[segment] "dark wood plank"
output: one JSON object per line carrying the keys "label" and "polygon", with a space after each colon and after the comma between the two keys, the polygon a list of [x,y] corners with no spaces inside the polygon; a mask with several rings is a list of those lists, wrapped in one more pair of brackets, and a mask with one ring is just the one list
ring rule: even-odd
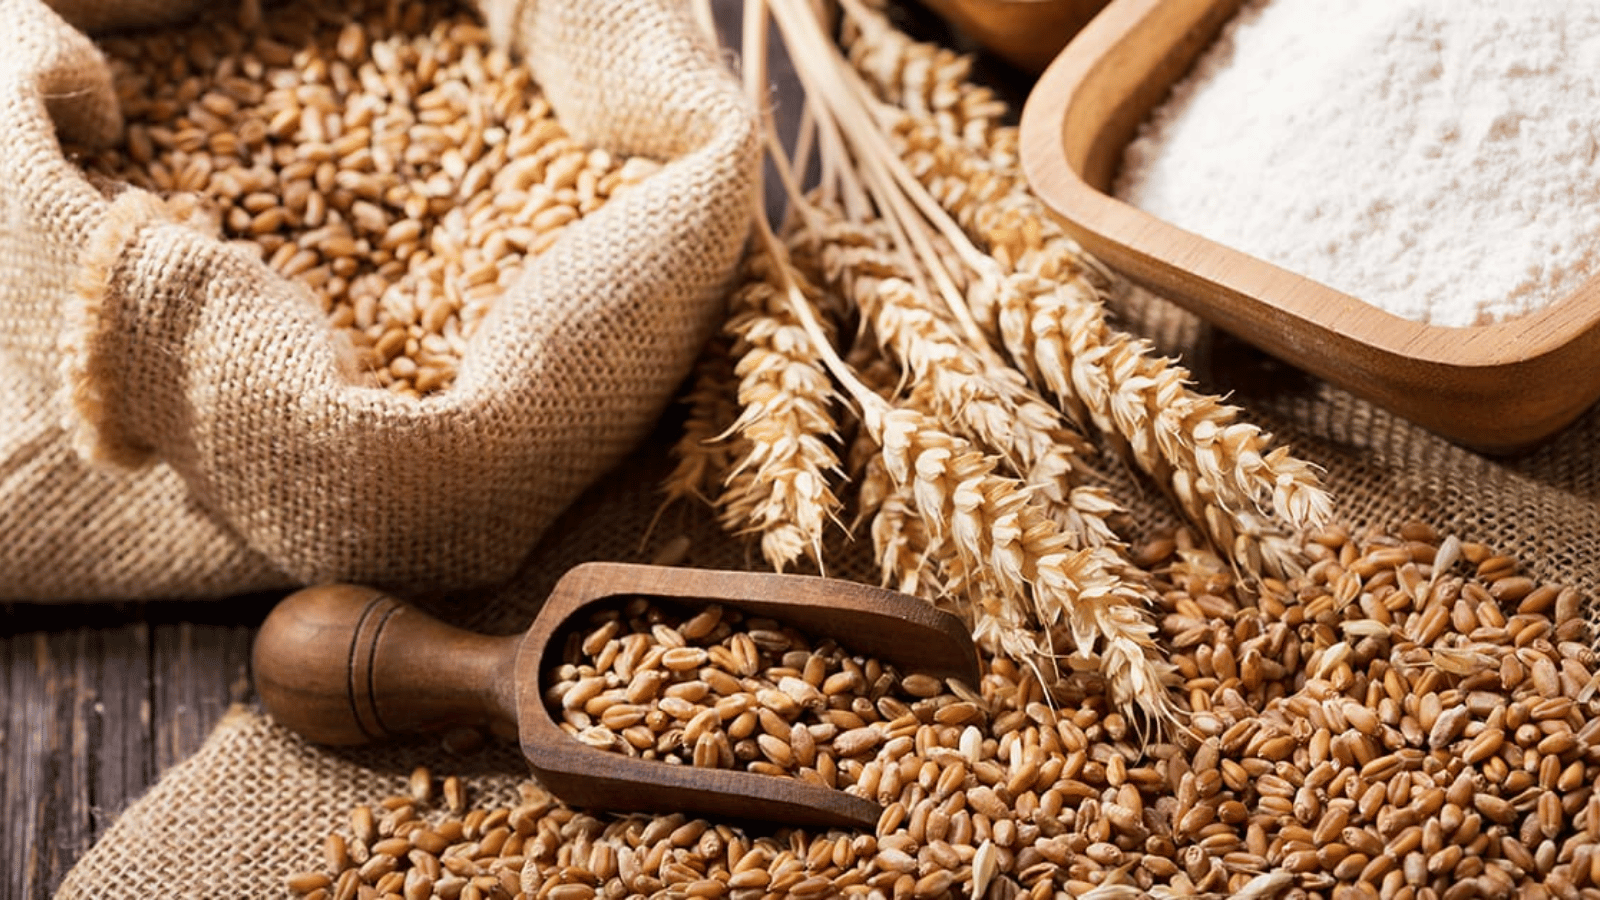
{"label": "dark wood plank", "polygon": [[64,871],[60,855],[69,851],[63,844],[73,840],[73,814],[81,805],[74,796],[79,789],[65,760],[71,751],[70,728],[62,728],[61,700],[71,694],[70,685],[63,689],[63,673],[58,663],[63,647],[51,647],[71,637],[34,632],[14,636],[7,641],[7,705],[4,730],[4,836],[0,852],[8,861],[7,895],[20,898],[47,897],[54,872]]}
{"label": "dark wood plank", "polygon": [[80,712],[83,686],[92,679],[91,631],[77,629],[18,632],[3,638],[5,716],[0,751],[4,767],[3,787],[0,791],[0,850],[11,864],[5,868],[4,897],[46,897],[91,838],[89,828],[91,801],[89,746],[93,739]]}
{"label": "dark wood plank", "polygon": [[254,632],[275,596],[215,602],[54,607],[16,605],[0,610],[0,852],[0,900],[50,898],[69,869],[121,812],[172,766],[197,751],[231,703],[250,698],[249,654]]}
{"label": "dark wood plank", "polygon": [[94,655],[99,667],[79,705],[90,738],[91,784],[90,838],[98,838],[127,804],[153,782],[157,769],[150,741],[150,626],[143,620],[120,626],[96,629]]}
{"label": "dark wood plank", "polygon": [[253,628],[183,621],[154,628],[152,634],[151,667],[151,712],[156,769],[163,772],[197,750],[234,700],[244,698],[249,692],[248,660]]}
{"label": "dark wood plank", "polygon": [[27,658],[18,652],[16,639],[8,636],[0,645],[0,686],[6,707],[0,711],[0,856],[8,860],[10,864],[0,871],[0,890],[6,898],[23,897],[22,889],[31,875],[30,861],[27,856],[27,807],[22,801],[28,774],[26,737],[37,702],[29,699],[38,693],[20,670]]}
{"label": "dark wood plank", "polygon": [[87,630],[79,629],[49,634],[34,641],[40,669],[49,673],[46,687],[53,693],[45,707],[53,725],[41,770],[56,805],[40,810],[40,830],[43,871],[50,874],[45,884],[54,888],[54,873],[64,872],[88,844],[89,835],[82,825],[89,821],[90,799],[88,737],[80,711],[94,662],[87,651],[93,634]]}

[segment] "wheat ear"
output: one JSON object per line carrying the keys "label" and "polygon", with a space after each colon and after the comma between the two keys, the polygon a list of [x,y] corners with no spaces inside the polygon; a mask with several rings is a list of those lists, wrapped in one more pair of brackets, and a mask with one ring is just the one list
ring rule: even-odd
{"label": "wheat ear", "polygon": [[690,378],[690,388],[679,401],[686,409],[680,436],[670,450],[676,463],[662,483],[663,507],[692,498],[712,504],[721,484],[732,471],[736,460],[742,453],[734,441],[723,436],[735,425],[740,411],[736,398],[737,381],[731,356],[732,342],[724,338],[713,340],[703,349]]}
{"label": "wheat ear", "polygon": [[815,208],[812,217],[821,233],[825,276],[841,292],[851,297],[885,351],[902,365],[920,407],[976,444],[991,449],[1004,459],[1008,469],[1037,490],[1037,495],[1060,523],[1074,525],[1073,533],[1085,543],[1102,544],[1118,542],[1107,520],[1120,511],[1104,492],[1073,483],[1089,445],[1067,426],[1060,413],[1032,391],[1022,376],[981,345],[976,348],[964,339],[957,325],[942,314],[940,303],[928,299],[899,263],[901,256],[890,252],[884,230],[845,221],[836,209]]}
{"label": "wheat ear", "polygon": [[783,571],[804,555],[823,568],[823,534],[842,506],[829,482],[841,476],[838,457],[830,444],[839,432],[831,408],[837,400],[828,374],[819,360],[810,335],[796,322],[773,279],[776,270],[769,256],[756,252],[746,262],[747,282],[733,295],[725,331],[735,338],[738,416],[725,435],[736,437],[743,452],[731,469],[717,502],[725,529],[759,535],[763,557],[775,570]]}
{"label": "wheat ear", "polygon": [[[831,347],[811,304],[796,280],[789,278],[783,294],[840,385],[858,407],[866,433],[882,447],[885,468],[896,487],[908,491],[931,540],[945,541],[977,598],[995,598],[1008,612],[990,618],[1006,624],[991,636],[1002,650],[1022,656],[1047,650],[1055,633],[1067,635],[1077,653],[1106,661],[1112,697],[1117,703],[1141,708],[1155,722],[1168,722],[1176,713],[1164,686],[1170,669],[1156,657],[1145,606],[1151,597],[1147,588],[1123,576],[1129,567],[1119,555],[1101,546],[1072,551],[1072,537],[1033,502],[1026,483],[999,473],[1000,458],[945,430],[938,422],[914,409],[895,408],[860,381]],[[846,136],[855,163],[871,191],[875,208],[891,224],[910,221],[924,199],[902,193],[912,185],[885,154],[875,123],[864,117],[846,68],[803,0],[775,0],[770,5],[809,96],[819,104],[818,125],[824,137],[832,132],[831,117],[842,116],[837,132]],[[785,252],[760,213],[754,215],[756,236],[772,259],[782,262]],[[937,256],[924,239],[916,252],[937,277]],[[948,277],[939,286],[946,303],[953,299]],[[963,333],[980,341],[968,318]],[[907,240],[917,243],[917,230],[904,228]],[[957,249],[969,258],[975,253],[969,243]]]}
{"label": "wheat ear", "polygon": [[[979,289],[970,292],[979,322],[999,338],[1021,370],[1058,397],[1064,408],[1087,415],[1100,430],[1128,449],[1135,462],[1173,494],[1181,509],[1239,564],[1258,573],[1286,575],[1299,565],[1299,555],[1283,528],[1312,528],[1328,520],[1332,507],[1311,466],[1270,444],[1270,436],[1240,420],[1237,409],[1191,389],[1187,370],[1154,354],[1148,344],[1110,327],[1102,300],[1106,273],[1055,225],[1016,171],[965,141],[961,124],[917,119],[901,109],[880,106],[876,112],[908,161],[907,168],[976,245],[988,247],[997,267],[979,267]],[[847,0],[844,7],[860,29],[889,27],[879,14]],[[879,90],[897,91],[896,84],[878,84]],[[894,70],[879,65],[865,74]]]}

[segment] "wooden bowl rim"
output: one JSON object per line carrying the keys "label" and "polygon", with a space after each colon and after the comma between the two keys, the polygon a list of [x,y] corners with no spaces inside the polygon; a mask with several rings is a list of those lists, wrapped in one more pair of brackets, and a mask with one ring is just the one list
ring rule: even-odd
{"label": "wooden bowl rim", "polygon": [[[1526,315],[1492,324],[1444,327],[1406,319],[1313,280],[1178,227],[1129,204],[1090,183],[1073,161],[1065,122],[1088,97],[1127,76],[1125,55],[1134,42],[1160,40],[1173,47],[1187,36],[1157,31],[1156,17],[1171,18],[1180,5],[1196,15],[1238,5],[1238,0],[1112,0],[1042,73],[1025,102],[1020,125],[1021,160],[1032,188],[1086,248],[1130,277],[1275,354],[1297,361],[1297,351],[1321,348],[1307,369],[1353,392],[1372,397],[1350,374],[1320,357],[1351,353],[1396,369],[1408,385],[1474,391],[1473,384],[1536,375],[1541,364],[1554,359],[1570,370],[1581,350],[1600,361],[1600,276],[1592,277],[1572,293]],[[1531,413],[1538,422],[1504,422],[1505,436],[1477,440],[1472,429],[1391,398],[1379,402],[1453,439],[1491,449],[1520,449],[1550,436],[1600,396],[1600,366],[1589,377],[1560,379],[1542,386],[1565,391],[1559,410]],[[1110,115],[1091,122],[1103,131]],[[1147,44],[1138,52],[1157,55]]]}

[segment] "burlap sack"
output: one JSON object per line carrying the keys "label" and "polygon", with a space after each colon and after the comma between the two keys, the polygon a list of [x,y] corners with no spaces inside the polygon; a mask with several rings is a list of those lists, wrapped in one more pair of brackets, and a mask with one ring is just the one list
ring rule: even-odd
{"label": "burlap sack", "polygon": [[[746,232],[744,211],[756,161],[755,116],[684,8],[662,0],[484,1],[480,8],[494,35],[526,59],[562,123],[583,142],[666,162],[657,175],[569,229],[496,304],[473,338],[452,388],[421,403],[356,384],[333,333],[303,293],[248,254],[168,220],[149,196],[131,190],[107,201],[61,153],[60,140],[92,146],[115,140],[121,122],[106,67],[87,35],[37,0],[0,2],[7,52],[0,55],[0,336],[0,535],[0,599],[58,600],[213,596],[339,578],[440,589],[505,581],[561,509],[647,433],[714,324]],[[195,3],[78,2],[60,6],[78,24],[127,26],[145,14],[164,21]]]}

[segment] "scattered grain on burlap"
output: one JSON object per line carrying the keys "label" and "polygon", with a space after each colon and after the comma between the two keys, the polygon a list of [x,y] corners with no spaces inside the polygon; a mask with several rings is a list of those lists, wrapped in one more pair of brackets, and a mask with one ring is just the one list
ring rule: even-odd
{"label": "scattered grain on burlap", "polygon": [[[1333,580],[1296,602],[1253,605],[1249,595],[1237,594],[1228,570],[1203,552],[1167,567],[1156,557],[1177,547],[1141,541],[1141,560],[1165,572],[1162,645],[1170,648],[1185,674],[1189,704],[1219,706],[1215,719],[1199,720],[1198,742],[1151,746],[1146,755],[1110,764],[1109,750],[1100,750],[1099,766],[1074,776],[1090,793],[1071,805],[1074,829],[1052,836],[1064,839],[1063,878],[1092,884],[1097,872],[1117,869],[1117,859],[1140,861],[1129,877],[1137,885],[1138,871],[1149,873],[1152,885],[1187,881],[1219,890],[1250,885],[1262,855],[1277,864],[1260,871],[1262,896],[1285,896],[1291,886],[1333,897],[1329,882],[1344,876],[1358,881],[1372,867],[1373,886],[1418,872],[1430,881],[1447,877],[1474,886],[1459,890],[1499,890],[1507,877],[1525,884],[1545,865],[1560,878],[1573,878],[1576,863],[1594,860],[1583,831],[1593,827],[1592,792],[1581,788],[1554,795],[1580,805],[1543,808],[1536,795],[1551,793],[1538,786],[1547,777],[1559,788],[1575,763],[1593,759],[1594,749],[1564,748],[1559,737],[1539,749],[1548,734],[1526,730],[1524,716],[1537,706],[1532,693],[1554,684],[1582,695],[1586,687],[1564,660],[1571,659],[1585,666],[1592,680],[1595,666],[1589,644],[1573,646],[1570,623],[1558,634],[1528,633],[1529,646],[1542,646],[1554,666],[1527,666],[1519,681],[1505,660],[1513,656],[1536,664],[1535,654],[1492,652],[1498,664],[1484,667],[1496,679],[1509,678],[1514,687],[1464,681],[1463,666],[1479,666],[1473,642],[1500,640],[1495,610],[1521,628],[1541,618],[1571,615],[1571,604],[1592,598],[1592,590],[1535,592],[1535,581],[1573,584],[1592,577],[1592,570],[1540,552],[1517,556],[1522,568],[1513,568],[1509,557],[1491,551],[1531,540],[1511,514],[1471,513],[1459,498],[1477,492],[1517,509],[1552,516],[1567,508],[1567,528],[1587,527],[1585,518],[1572,516],[1583,483],[1573,473],[1589,467],[1586,455],[1558,455],[1554,446],[1512,465],[1461,454],[1434,438],[1362,410],[1315,404],[1301,397],[1307,419],[1296,419],[1290,432],[1298,441],[1315,439],[1316,459],[1328,461],[1330,483],[1364,521],[1391,523],[1387,530],[1400,532],[1400,523],[1419,515],[1457,522],[1451,529],[1415,526],[1375,544],[1365,535],[1373,561],[1358,568],[1372,578],[1343,608],[1333,601],[1353,587],[1341,583],[1336,570],[1356,566],[1321,562],[1312,578]],[[425,764],[437,777],[465,776],[469,808],[515,808],[524,799],[518,791],[527,778],[520,759],[508,745],[491,745],[488,755],[451,755],[427,740],[371,753],[338,753],[307,747],[251,710],[240,710],[195,759],[167,776],[153,792],[130,808],[79,864],[63,886],[61,896],[143,896],[192,887],[204,895],[285,895],[289,877],[325,866],[324,841],[331,833],[352,839],[351,811],[406,792],[412,767]],[[694,565],[760,567],[758,554],[720,536],[711,515],[687,509],[670,510],[644,541],[655,502],[655,487],[670,466],[665,447],[674,434],[669,426],[618,470],[618,476],[583,498],[551,534],[518,582],[522,590],[456,613],[455,618],[487,631],[508,632],[529,620],[543,591],[570,565],[593,558],[641,560],[670,548],[681,561]],[[1414,652],[1390,642],[1390,654],[1372,655],[1373,619],[1380,605],[1407,614],[1403,604],[1416,595],[1420,576],[1433,577],[1427,566],[1449,534],[1472,544],[1451,568],[1455,590],[1482,571],[1494,575],[1485,585],[1504,580],[1499,597],[1485,607],[1476,587],[1471,594],[1478,602],[1449,604],[1449,625],[1431,639],[1435,661],[1412,659]],[[1114,840],[1093,840],[1074,850],[1074,844],[1125,815],[1105,802],[1112,777],[1135,786],[1142,803],[1193,827],[1185,845],[1199,848],[1185,853],[1159,842],[1136,847],[1136,854]],[[553,842],[557,857],[626,835],[627,826],[604,819],[574,819],[557,805],[535,826],[567,837]],[[1375,440],[1374,434],[1385,437],[1372,460],[1430,458],[1445,467],[1429,477],[1447,480],[1453,475],[1474,486],[1441,497],[1378,462],[1361,465],[1355,442]],[[1393,790],[1431,804],[1441,788],[1453,832],[1433,834],[1425,821],[1410,822],[1405,809],[1389,801],[1388,784],[1400,782],[1390,770],[1407,773],[1407,783]],[[1302,800],[1292,772],[1318,770],[1313,782],[1322,784],[1324,763],[1350,771],[1334,788],[1342,793],[1316,795],[1319,806],[1314,824],[1288,822],[1310,808],[1315,791]],[[886,861],[896,866],[910,865],[920,881],[926,842],[906,849],[912,822],[909,816],[890,830]],[[1019,853],[1013,850],[1005,869],[996,869],[990,896],[1007,896],[1007,883],[1040,879],[1047,868],[1030,852],[1017,868]],[[1105,725],[1104,709],[1067,703],[1060,707],[1063,721],[1084,715],[1084,722],[1099,725],[1092,747],[1133,749],[1126,732],[1114,739]],[[1458,764],[1432,765],[1436,727],[1444,746],[1462,754],[1489,753],[1469,768],[1480,776],[1469,798],[1466,783],[1452,792],[1463,769]],[[1362,737],[1339,737],[1330,727],[1325,752],[1315,723],[1303,739],[1295,734],[1295,718],[1340,715]],[[1288,660],[1268,652],[1279,639],[1296,644],[1302,673],[1320,672],[1311,687],[1293,691],[1296,678],[1271,666]],[[1399,719],[1389,722],[1384,711],[1388,672],[1406,673],[1405,685],[1420,688],[1415,701],[1398,700]],[[1541,706],[1539,722],[1556,729],[1573,726],[1573,734],[1592,744],[1593,728],[1566,715],[1546,719]],[[973,876],[979,849],[969,847],[950,874],[957,879]],[[560,880],[559,865],[546,862],[531,867],[551,892]],[[1334,421],[1347,430],[1353,422],[1378,422],[1377,432],[1318,431],[1318,423]],[[1490,749],[1499,720],[1509,715],[1517,718],[1497,756]],[[1234,701],[1245,698],[1278,711],[1268,716],[1242,716]],[[1005,712],[989,709],[979,733],[1000,747],[994,735]],[[1448,698],[1471,710],[1469,717],[1439,725]],[[1369,745],[1360,729],[1370,724],[1361,711],[1371,697],[1379,737]],[[1568,489],[1534,486],[1528,475],[1542,472],[1545,479],[1568,478]],[[882,875],[867,870],[861,844],[849,879]],[[1051,752],[1039,761],[1053,771],[1075,755]],[[1240,789],[1240,772],[1262,783],[1252,794]],[[1199,336],[1202,331],[1168,318],[1161,325]],[[1040,806],[1023,806],[1036,821],[1049,789],[1035,790]],[[1315,841],[1321,828],[1332,846],[1321,859]],[[1592,412],[1577,428],[1591,435],[1600,425]],[[774,854],[793,851],[786,837],[775,845],[761,844]],[[1237,348],[1211,347],[1202,336],[1195,355],[1214,349],[1237,353]],[[809,853],[824,836],[805,835],[803,845]],[[1368,790],[1382,777],[1385,791],[1382,801]],[[1038,728],[1025,705],[1022,728]],[[1543,835],[1547,817],[1561,840]],[[955,880],[951,889],[961,896],[968,881]],[[1335,531],[1326,538],[1328,549],[1340,545]],[[1380,859],[1392,860],[1394,867],[1379,873]],[[1438,711],[1425,699],[1430,692],[1440,700]],[[216,865],[220,853],[233,861],[225,867]],[[1565,477],[1550,462],[1564,459]],[[1156,772],[1177,782],[1154,783]],[[1236,747],[1233,742],[1248,731],[1252,737]],[[985,867],[999,850],[984,851]],[[1285,760],[1272,759],[1288,747],[1291,755]],[[1079,811],[1090,801],[1100,812]],[[873,846],[883,846],[880,835],[871,835]],[[1381,694],[1369,693],[1375,684],[1385,685]],[[1341,553],[1316,552],[1337,561]],[[1383,544],[1403,549],[1403,554],[1389,552]],[[1342,418],[1309,418],[1334,412]],[[850,572],[864,572],[859,558]],[[1424,625],[1423,617],[1414,615],[1416,629]],[[752,849],[760,836],[746,835]],[[1557,763],[1543,764],[1553,750]],[[696,869],[671,869],[682,876]],[[1362,543],[1350,541],[1353,556]],[[945,850],[928,850],[928,860]],[[864,837],[850,834],[845,845]],[[1388,598],[1375,606],[1373,596]],[[1005,686],[1001,678],[988,687]],[[1050,853],[1063,849],[1048,843]],[[1119,807],[1123,789],[1116,787]]]}
{"label": "scattered grain on burlap", "polygon": [[[0,530],[9,540],[0,568],[0,596],[37,601],[217,596],[335,578],[450,589],[498,583],[510,576],[557,513],[649,431],[714,325],[747,230],[742,212],[755,164],[755,116],[686,12],[668,3],[483,3],[480,26],[526,65],[544,100],[571,139],[600,154],[562,153],[560,167],[598,196],[604,161],[643,157],[661,166],[571,223],[519,271],[473,258],[446,287],[497,288],[491,309],[467,295],[459,305],[476,324],[443,333],[454,378],[438,378],[424,399],[371,386],[373,351],[430,365],[428,336],[392,328],[357,353],[304,282],[264,264],[262,245],[220,241],[153,193],[89,180],[60,147],[112,147],[122,137],[113,72],[87,37],[36,0],[7,6],[8,51],[0,63],[0,171],[7,182],[0,233],[0,390],[11,414],[0,427]],[[237,134],[214,128],[204,154],[186,143],[185,179],[251,155],[260,131],[241,123]],[[430,213],[446,224],[463,179],[490,174],[440,152],[440,178],[417,171]],[[266,190],[241,194],[251,236],[264,236],[303,213]],[[239,99],[216,91],[165,106],[181,120],[227,119]],[[399,215],[351,198],[348,214],[403,230],[408,198],[395,194]],[[178,77],[216,50],[196,41],[173,53]],[[287,165],[301,149],[324,162],[309,141],[273,147],[273,161]],[[416,5],[391,4],[394,20],[428,31]],[[461,69],[494,68],[497,50],[461,55]],[[363,9],[323,4],[320,24],[342,33],[329,19]],[[227,82],[248,98],[252,68],[239,66]],[[328,279],[363,275],[355,263],[328,263]],[[318,105],[298,125],[336,130]],[[68,11],[103,25],[100,6],[76,4]],[[441,227],[428,251],[449,256]],[[301,84],[294,96],[318,98],[317,85]],[[291,272],[301,264],[266,254]]]}
{"label": "scattered grain on burlap", "polygon": [[[1133,892],[1259,890],[1261,896],[1344,896],[1335,887],[1367,878],[1374,887],[1419,873],[1439,897],[1447,883],[1468,882],[1478,894],[1538,879],[1593,886],[1590,832],[1600,821],[1588,780],[1596,775],[1594,656],[1573,613],[1579,593],[1541,586],[1490,546],[1396,521],[1389,534],[1330,531],[1318,536],[1312,573],[1259,599],[1239,587],[1226,564],[1183,539],[1152,533],[1135,551],[1160,577],[1160,639],[1183,675],[1175,694],[1192,711],[1192,732],[1144,744],[1085,672],[1081,693],[1046,704],[1035,680],[1006,663],[990,663],[979,697],[903,678],[878,688],[836,685],[876,740],[804,720],[811,751],[848,761],[832,767],[842,789],[864,791],[892,809],[874,833],[743,829],[716,822],[581,815],[523,790],[527,772],[508,744],[491,744],[487,754],[451,755],[427,740],[353,754],[309,748],[251,710],[240,710],[197,757],[127,811],[70,875],[61,896],[137,896],[197,884],[205,895],[282,895],[297,874],[338,880],[324,850],[330,834],[348,846],[360,840],[355,810],[374,810],[379,832],[357,856],[394,836],[381,833],[385,801],[408,794],[413,767],[425,764],[437,779],[466,775],[465,811],[451,814],[438,798],[416,812],[432,823],[520,808],[519,884],[533,896],[579,896],[618,856],[637,890],[726,884],[745,870],[729,857],[737,850],[794,897],[857,883],[896,896],[962,896],[983,872],[992,896],[1059,896],[1120,880]],[[659,448],[642,450],[620,477],[583,499],[525,575],[526,594],[476,608],[477,628],[508,631],[532,615],[531,598],[568,565],[585,558],[641,559],[686,540],[688,565],[740,564],[741,547],[718,536],[712,517],[674,514],[640,550],[654,485],[668,463]],[[1443,831],[1415,818],[1413,803],[1437,802]],[[751,735],[760,760],[785,759],[777,744]],[[408,851],[395,858],[395,872],[431,864]],[[229,867],[215,865],[224,843],[235,854]],[[222,829],[214,839],[194,837],[201,824]],[[468,853],[466,839],[433,855]],[[717,833],[715,853],[698,839]]]}

